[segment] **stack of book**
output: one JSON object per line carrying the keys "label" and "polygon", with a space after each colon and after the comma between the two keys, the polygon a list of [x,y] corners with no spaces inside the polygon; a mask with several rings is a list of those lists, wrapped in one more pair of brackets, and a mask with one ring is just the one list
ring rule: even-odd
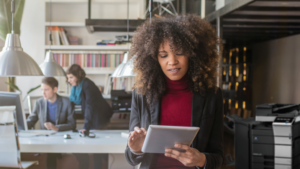
{"label": "stack of book", "polygon": [[127,40],[127,35],[120,35],[122,36],[118,36],[114,37],[117,39],[113,40],[99,40],[95,43],[98,45],[110,46],[121,45],[127,45],[129,43],[130,45],[132,37],[133,36],[129,35]]}
{"label": "stack of book", "polygon": [[70,45],[79,45],[79,38],[76,36],[68,36],[68,38]]}
{"label": "stack of book", "polygon": [[111,46],[115,46],[116,45],[116,41],[114,40],[99,40],[98,42],[97,40],[97,45]]}
{"label": "stack of book", "polygon": [[[61,27],[55,26],[50,26],[46,28],[48,29],[47,30],[46,35],[47,35],[46,40],[46,44],[49,45],[69,45],[69,42],[67,37],[66,34],[65,30]],[[51,42],[50,36],[51,34],[52,40]]]}

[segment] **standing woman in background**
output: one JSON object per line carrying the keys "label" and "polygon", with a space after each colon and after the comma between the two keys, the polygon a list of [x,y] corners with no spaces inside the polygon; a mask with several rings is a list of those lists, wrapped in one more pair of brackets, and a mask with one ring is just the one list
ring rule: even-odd
{"label": "standing woman in background", "polygon": [[[112,109],[107,102],[103,97],[99,89],[94,82],[89,79],[85,77],[86,75],[85,71],[77,64],[72,64],[68,69],[66,73],[67,75],[68,81],[72,86],[70,98],[70,101],[77,105],[81,105],[82,111],[84,115],[84,128],[80,132],[88,136],[90,129],[105,129],[110,120],[113,113]],[[80,168],[88,168],[89,159],[87,154],[75,154],[80,164]],[[107,160],[107,155],[98,154],[94,154],[94,168],[98,168],[102,166],[102,159]]]}
{"label": "standing woman in background", "polygon": [[73,102],[77,105],[81,105],[85,120],[84,125],[84,129],[81,131],[85,131],[89,132],[90,129],[104,129],[108,123],[113,113],[112,109],[107,102],[103,97],[99,89],[94,82],[89,79],[85,77],[86,75],[85,71],[77,64],[73,64],[69,68],[66,73],[67,75],[68,81],[72,86],[70,98],[70,101]]}
{"label": "standing woman in background", "polygon": [[[219,61],[219,52],[217,48],[220,44],[220,40],[217,36],[212,26],[206,21],[195,15],[186,15],[167,18],[154,18],[151,22],[147,21],[142,25],[138,27],[133,38],[130,54],[135,55],[134,66],[134,71],[137,75],[132,96],[132,103],[129,128],[131,132],[125,154],[127,161],[132,165],[137,165],[141,163],[140,169],[147,169],[151,168],[160,169],[172,169],[195,168],[216,169],[221,167],[223,160],[223,104],[222,91],[216,85],[217,66]],[[200,127],[200,131],[197,134],[191,146],[179,144],[175,144],[174,147],[185,150],[185,152],[180,152],[174,149],[165,149],[165,154],[142,153],[141,150],[150,124],[159,125],[182,126],[191,126]]]}

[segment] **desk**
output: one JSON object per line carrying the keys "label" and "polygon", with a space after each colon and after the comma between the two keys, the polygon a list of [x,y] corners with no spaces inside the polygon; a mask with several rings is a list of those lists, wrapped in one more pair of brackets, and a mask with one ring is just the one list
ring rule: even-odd
{"label": "desk", "polygon": [[[20,151],[23,153],[102,153],[109,154],[109,169],[111,164],[113,169],[133,169],[134,167],[130,166],[127,162],[124,155],[127,142],[127,137],[121,136],[121,132],[128,133],[128,130],[92,130],[90,131],[96,134],[96,138],[80,137],[78,133],[70,131],[58,132],[52,135],[46,136],[36,136],[35,133],[37,130],[32,131],[20,131],[19,134]],[[71,137],[71,139],[64,139],[64,134],[69,134]],[[46,131],[40,130],[42,132]]]}

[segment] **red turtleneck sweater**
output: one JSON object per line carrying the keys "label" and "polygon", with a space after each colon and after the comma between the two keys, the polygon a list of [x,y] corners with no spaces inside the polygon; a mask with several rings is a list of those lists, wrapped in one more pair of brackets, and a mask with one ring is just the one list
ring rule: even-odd
{"label": "red turtleneck sweater", "polygon": [[[190,91],[187,75],[182,78],[182,79],[177,81],[173,81],[168,78],[167,79],[166,91],[161,100],[161,108],[160,121],[160,125],[181,126],[191,126],[192,101],[193,93]],[[158,169],[174,169],[193,168],[191,167],[185,167],[182,163],[175,159],[167,157],[163,154],[157,154],[156,158],[154,159],[153,168]]]}

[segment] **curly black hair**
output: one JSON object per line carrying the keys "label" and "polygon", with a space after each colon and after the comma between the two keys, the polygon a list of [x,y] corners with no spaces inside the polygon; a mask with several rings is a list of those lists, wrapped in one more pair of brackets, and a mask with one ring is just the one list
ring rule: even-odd
{"label": "curly black hair", "polygon": [[195,15],[190,14],[181,16],[162,18],[153,18],[150,23],[149,19],[142,25],[137,28],[132,40],[132,45],[129,53],[134,56],[134,71],[137,75],[136,82],[133,88],[136,89],[137,93],[146,96],[147,102],[152,103],[156,102],[164,93],[166,88],[166,79],[158,61],[158,54],[159,46],[167,39],[173,52],[182,52],[189,58],[188,73],[189,85],[192,92],[196,92],[204,96],[208,88],[215,88],[216,82],[217,68],[219,60],[219,53],[218,46],[221,49],[220,39],[217,35],[213,27],[206,21]]}

